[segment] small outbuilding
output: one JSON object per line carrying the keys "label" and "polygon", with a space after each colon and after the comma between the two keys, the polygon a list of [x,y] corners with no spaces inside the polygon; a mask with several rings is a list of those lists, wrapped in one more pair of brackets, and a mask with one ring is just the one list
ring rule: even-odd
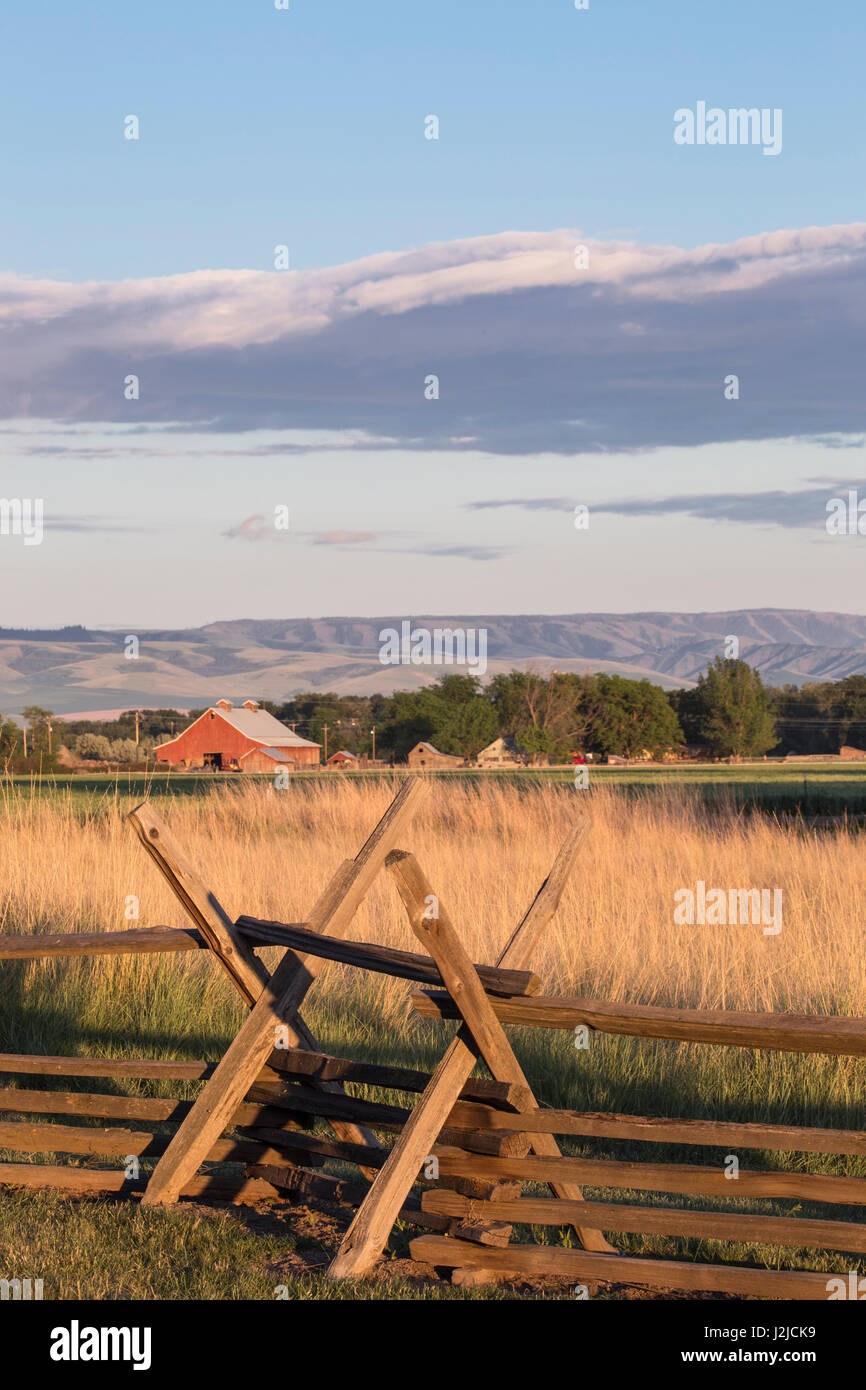
{"label": "small outbuilding", "polygon": [[504,736],[496,739],[477,754],[477,763],[478,767],[499,768],[518,767],[523,766],[528,762],[528,756],[525,750],[519,746],[514,738],[510,736]]}
{"label": "small outbuilding", "polygon": [[428,742],[421,741],[407,754],[407,762],[410,767],[429,768],[452,768],[464,765],[464,759],[459,756],[445,754],[441,752]]}
{"label": "small outbuilding", "polygon": [[346,750],[338,750],[329,757],[327,761],[327,766],[341,770],[356,768],[359,766],[359,759],[356,755]]}
{"label": "small outbuilding", "polygon": [[256,747],[249,750],[238,759],[238,769],[243,772],[270,773],[278,771],[282,768],[291,768],[295,766],[295,759],[285,750],[273,748],[260,748]]}

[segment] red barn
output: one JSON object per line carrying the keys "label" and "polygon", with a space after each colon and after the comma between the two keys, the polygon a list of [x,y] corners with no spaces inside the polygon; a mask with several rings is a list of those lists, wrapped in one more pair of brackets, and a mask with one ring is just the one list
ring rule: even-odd
{"label": "red barn", "polygon": [[344,750],[338,750],[327,759],[327,766],[342,770],[349,768],[357,768],[359,765],[359,759],[355,754]]}
{"label": "red barn", "polygon": [[320,745],[300,737],[251,700],[245,701],[241,708],[234,708],[229,700],[220,700],[171,741],[157,746],[155,753],[157,760],[189,768],[208,767],[215,770],[274,771],[293,765],[318,766],[320,761]]}

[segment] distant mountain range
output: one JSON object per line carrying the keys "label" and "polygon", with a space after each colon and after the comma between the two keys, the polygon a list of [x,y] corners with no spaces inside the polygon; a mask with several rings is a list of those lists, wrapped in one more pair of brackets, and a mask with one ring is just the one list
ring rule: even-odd
{"label": "distant mountain range", "polygon": [[[63,714],[99,708],[186,707],[208,704],[220,697],[284,699],[304,689],[366,694],[411,688],[431,682],[446,667],[381,665],[379,633],[405,621],[400,617],[226,621],[191,629],[138,631],[140,657],[131,661],[124,656],[125,632],[69,627],[52,631],[0,628],[0,710],[11,713],[36,703]],[[740,655],[759,669],[766,683],[777,685],[838,678],[866,671],[866,616],[774,609],[689,614],[656,612],[624,614],[412,616],[413,627],[487,629],[487,676],[514,668],[584,672],[605,671],[650,680],[666,688],[691,685],[732,634],[740,640]]]}

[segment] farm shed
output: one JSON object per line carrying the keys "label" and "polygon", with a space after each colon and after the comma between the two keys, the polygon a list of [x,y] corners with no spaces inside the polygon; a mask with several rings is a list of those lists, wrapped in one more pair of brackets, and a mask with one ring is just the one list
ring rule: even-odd
{"label": "farm shed", "polygon": [[[216,706],[206,711],[176,738],[157,747],[155,753],[157,760],[186,767],[208,767],[219,770],[272,771],[290,760],[296,765],[320,765],[320,745],[300,737],[250,699],[237,709],[227,700],[219,700]],[[253,761],[249,758],[253,752],[266,755]]]}
{"label": "farm shed", "polygon": [[328,766],[336,769],[355,768],[359,767],[359,760],[356,755],[346,750],[338,750],[329,757],[327,761]]}
{"label": "farm shed", "polygon": [[516,767],[525,765],[528,759],[525,750],[519,746],[513,737],[499,737],[478,753],[477,760],[478,767]]}
{"label": "farm shed", "polygon": [[425,741],[421,741],[412,748],[407,756],[407,762],[410,767],[445,768],[450,767],[458,767],[464,765],[464,759],[458,756],[445,754],[436,749],[433,745]]}
{"label": "farm shed", "polygon": [[271,747],[265,748],[254,747],[238,759],[238,767],[241,772],[272,773],[284,767],[293,767],[296,759],[286,750]]}

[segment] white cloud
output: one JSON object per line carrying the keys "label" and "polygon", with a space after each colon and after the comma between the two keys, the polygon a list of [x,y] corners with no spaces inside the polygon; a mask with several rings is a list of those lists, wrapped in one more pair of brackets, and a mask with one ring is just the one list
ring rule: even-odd
{"label": "white cloud", "polygon": [[[511,232],[378,255],[337,267],[304,271],[205,270],[161,279],[73,284],[0,274],[0,414],[21,417],[142,424],[210,421],[215,429],[300,428],[353,430],[408,447],[528,452],[544,448],[567,452],[862,429],[866,423],[853,347],[862,323],[866,223],[784,230],[690,250],[628,241],[594,242],[573,231]],[[741,377],[740,401],[723,403],[720,379],[729,371]],[[140,400],[126,403],[121,386],[126,372],[141,376]],[[440,399],[424,401],[423,379],[431,371],[440,377]],[[574,269],[574,247],[588,247],[588,268]]]}

